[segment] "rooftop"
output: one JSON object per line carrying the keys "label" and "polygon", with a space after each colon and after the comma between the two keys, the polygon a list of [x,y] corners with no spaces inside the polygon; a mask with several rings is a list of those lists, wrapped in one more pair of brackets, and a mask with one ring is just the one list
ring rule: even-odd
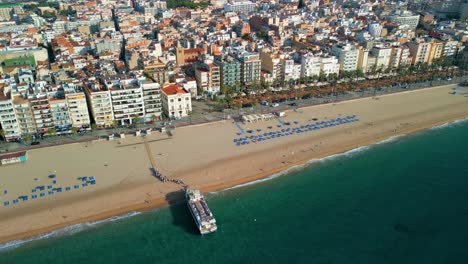
{"label": "rooftop", "polygon": [[175,84],[170,84],[162,89],[165,94],[167,95],[184,94],[189,93],[184,89],[179,87],[179,85]]}

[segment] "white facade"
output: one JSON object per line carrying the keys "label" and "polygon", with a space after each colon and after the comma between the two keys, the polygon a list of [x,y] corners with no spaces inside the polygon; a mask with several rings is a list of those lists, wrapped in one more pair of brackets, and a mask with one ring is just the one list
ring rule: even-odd
{"label": "white facade", "polygon": [[[0,124],[2,128],[4,133],[4,137],[6,141],[10,141],[16,138],[21,138],[21,132],[19,124],[14,110],[12,100],[5,98],[4,100],[0,100]],[[4,93],[1,89],[0,92]]]}
{"label": "white facade", "polygon": [[71,122],[73,127],[80,129],[90,129],[90,123],[91,125],[85,94],[82,92],[72,93],[66,94],[66,99],[68,106],[69,114]]}
{"label": "white facade", "polygon": [[62,131],[60,130],[64,130],[63,132],[67,131],[67,133],[72,126],[68,109],[68,104],[66,100],[60,99],[51,99],[50,102],[52,117],[55,128],[57,133],[61,133]]}
{"label": "white facade", "polygon": [[129,85],[119,81],[119,85],[115,85],[110,87],[110,91],[113,109],[114,116],[115,120],[117,120],[122,124],[132,124],[135,117],[144,118],[144,108],[143,93],[141,87],[137,85]]}
{"label": "white facade", "polygon": [[333,52],[337,55],[340,65],[341,72],[342,71],[353,71],[357,70],[358,64],[359,54],[359,50],[353,45],[348,44],[344,45],[337,45],[333,47]]}
{"label": "white facade", "polygon": [[161,93],[161,89],[160,85],[149,80],[144,80],[139,82],[142,89],[144,103],[145,117],[145,121],[150,121],[155,118],[160,119],[162,114]]}
{"label": "white facade", "polygon": [[340,70],[340,65],[337,58],[333,56],[331,57],[322,58],[321,67],[321,72],[322,70],[325,75],[335,74],[338,75]]}
{"label": "white facade", "polygon": [[419,23],[420,15],[411,13],[410,11],[398,10],[393,13],[393,14],[389,16],[389,20],[395,23],[397,23],[401,25],[407,25],[412,28],[416,29]]}
{"label": "white facade", "polygon": [[90,83],[85,89],[90,110],[95,123],[99,127],[107,127],[113,125],[114,118],[111,97],[110,90],[101,90],[99,86],[95,85],[94,83]]}
{"label": "white facade", "polygon": [[162,102],[163,110],[166,116],[170,118],[176,118],[176,119],[188,116],[192,110],[191,100],[191,96],[190,92],[180,88],[178,85],[172,84],[162,89]]}
{"label": "white facade", "polygon": [[255,11],[256,7],[256,4],[252,2],[248,1],[244,1],[240,2],[226,3],[224,6],[224,11],[227,12],[238,12],[247,13]]}
{"label": "white facade", "polygon": [[453,56],[457,53],[458,45],[458,41],[447,41],[444,46],[443,52],[443,56],[447,57],[449,56]]}
{"label": "white facade", "polygon": [[311,54],[304,54],[301,58],[301,77],[308,77],[317,76],[320,74],[321,68],[321,58],[315,56]]}
{"label": "white facade", "polygon": [[383,27],[380,23],[376,22],[374,22],[368,25],[368,31],[370,35],[376,37],[380,37],[382,33]]}
{"label": "white facade", "polygon": [[387,69],[390,65],[392,54],[392,48],[390,47],[375,47],[371,50],[372,56],[373,54],[375,58],[376,56],[376,64],[377,69]]}

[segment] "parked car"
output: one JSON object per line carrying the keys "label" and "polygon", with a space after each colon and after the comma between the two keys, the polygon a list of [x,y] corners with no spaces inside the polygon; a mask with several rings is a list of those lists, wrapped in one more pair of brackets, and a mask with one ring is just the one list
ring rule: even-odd
{"label": "parked car", "polygon": [[277,107],[280,105],[278,103],[275,103],[271,104],[271,107]]}
{"label": "parked car", "polygon": [[246,104],[242,104],[242,108],[249,108],[254,106],[250,103],[244,103]]}
{"label": "parked car", "polygon": [[30,145],[35,146],[33,145],[38,145],[41,143],[37,141],[35,141],[30,144]]}
{"label": "parked car", "polygon": [[263,105],[268,106],[269,105],[267,101],[261,101],[260,104]]}
{"label": "parked car", "polygon": [[291,103],[288,105],[293,106],[298,106],[298,104],[294,102],[295,103]]}

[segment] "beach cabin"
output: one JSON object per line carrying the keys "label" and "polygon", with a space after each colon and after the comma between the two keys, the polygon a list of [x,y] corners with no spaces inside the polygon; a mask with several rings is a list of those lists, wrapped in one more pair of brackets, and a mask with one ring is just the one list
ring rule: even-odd
{"label": "beach cabin", "polygon": [[125,138],[125,133],[120,133],[119,136],[121,139]]}
{"label": "beach cabin", "polygon": [[0,165],[4,165],[13,164],[17,163],[26,162],[27,158],[27,154],[24,150],[23,152],[19,152],[6,154],[0,155]]}
{"label": "beach cabin", "polygon": [[135,136],[141,136],[141,130],[137,130],[135,133]]}
{"label": "beach cabin", "polygon": [[108,137],[108,139],[109,141],[114,140],[114,134],[110,134]]}
{"label": "beach cabin", "polygon": [[145,131],[146,135],[150,135],[152,131],[152,129],[150,128]]}

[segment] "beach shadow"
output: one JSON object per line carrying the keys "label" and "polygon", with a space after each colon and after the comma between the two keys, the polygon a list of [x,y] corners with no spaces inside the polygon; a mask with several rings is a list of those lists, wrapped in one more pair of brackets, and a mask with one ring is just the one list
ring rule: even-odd
{"label": "beach shadow", "polygon": [[180,190],[174,192],[168,193],[165,197],[169,205],[169,209],[171,213],[173,220],[172,224],[182,229],[186,232],[193,235],[199,235],[199,232],[197,228],[193,218],[185,202],[185,190]]}

